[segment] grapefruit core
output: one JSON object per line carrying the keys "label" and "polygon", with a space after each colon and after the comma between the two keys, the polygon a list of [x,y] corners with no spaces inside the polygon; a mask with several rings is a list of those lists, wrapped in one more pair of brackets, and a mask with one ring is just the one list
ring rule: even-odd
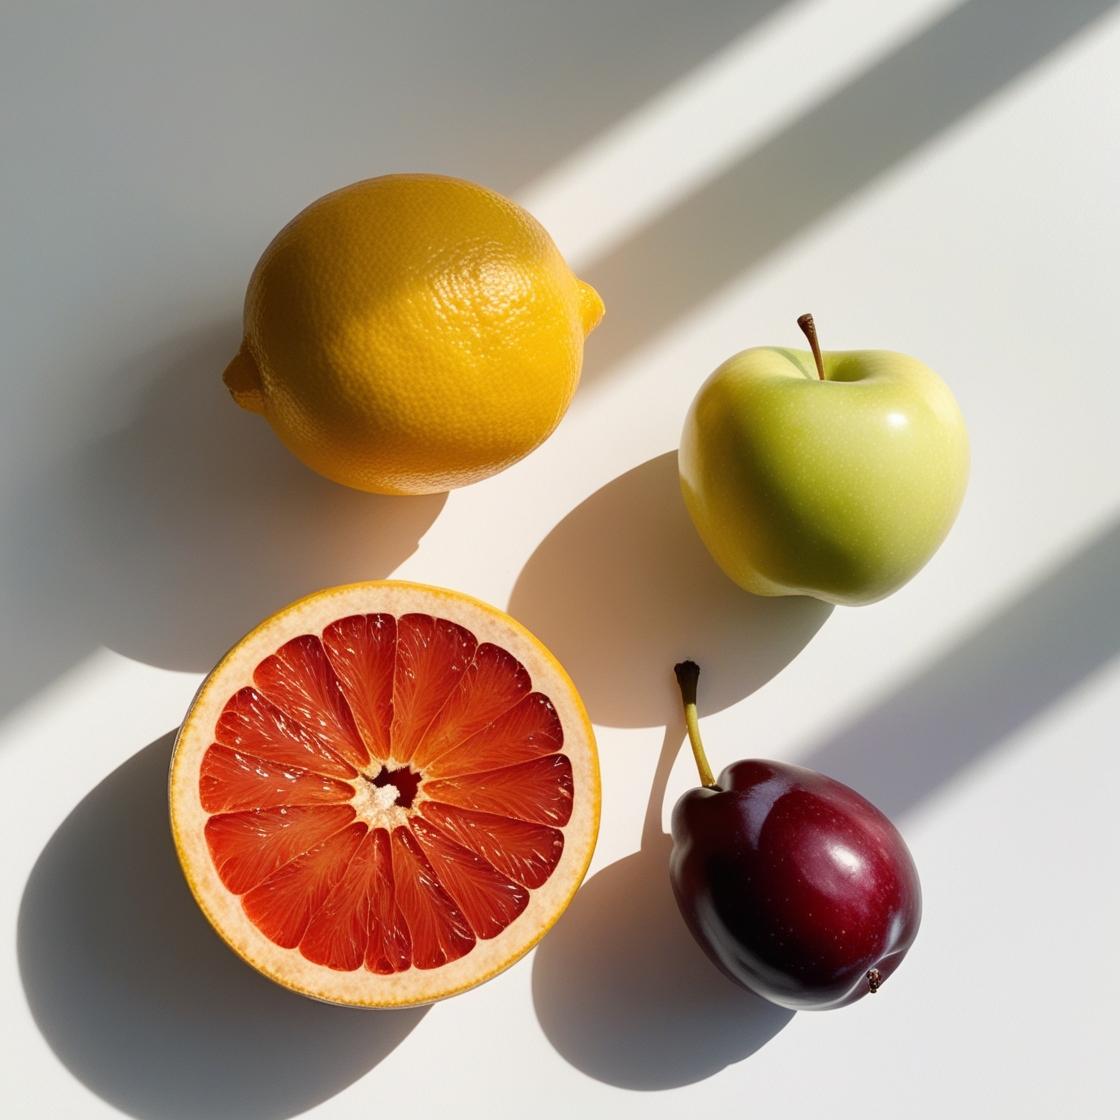
{"label": "grapefruit core", "polygon": [[279,984],[321,1000],[362,1007],[396,1007],[427,1003],[470,988],[509,966],[532,947],[560,916],[587,871],[598,828],[600,797],[596,749],[591,726],[577,692],[559,663],[528,631],[497,609],[456,592],[385,580],[330,589],[300,600],[265,621],[233,648],[204,681],[178,734],[170,771],[170,812],[175,846],[194,897],[219,934],[242,958]]}

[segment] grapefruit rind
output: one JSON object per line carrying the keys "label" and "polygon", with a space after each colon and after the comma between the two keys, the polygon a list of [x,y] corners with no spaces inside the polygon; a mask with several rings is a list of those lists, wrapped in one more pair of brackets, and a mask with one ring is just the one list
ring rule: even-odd
{"label": "grapefruit rind", "polygon": [[[596,745],[591,723],[572,681],[558,661],[527,629],[499,609],[456,591],[399,581],[372,581],[328,589],[298,600],[260,624],[227,653],[200,686],[176,738],[168,780],[173,840],[190,889],[214,929],[240,957],[281,986],[322,1001],[355,1007],[390,1008],[427,1004],[470,989],[509,967],[535,946],[561,915],[586,874],[597,838],[601,797]],[[293,637],[321,633],[330,623],[349,615],[426,613],[466,627],[480,643],[493,642],[521,662],[536,689],[548,694],[562,725],[564,754],[571,762],[574,791],[571,816],[563,828],[564,848],[556,867],[544,883],[532,891],[528,906],[505,928],[490,940],[479,940],[466,955],[433,969],[411,968],[387,976],[366,970],[339,971],[311,962],[296,949],[283,948],[271,940],[247,917],[241,899],[222,883],[207,846],[204,829],[209,818],[199,795],[202,762],[225,704],[238,690],[252,684],[255,667]]]}

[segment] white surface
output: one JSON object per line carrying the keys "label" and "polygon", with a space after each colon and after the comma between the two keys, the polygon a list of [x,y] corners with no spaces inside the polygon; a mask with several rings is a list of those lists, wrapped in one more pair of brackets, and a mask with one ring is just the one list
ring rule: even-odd
{"label": "white surface", "polygon": [[[0,608],[7,623],[0,683],[0,803],[7,840],[1,872],[4,1114],[16,1117],[360,1117],[408,1109],[411,1115],[675,1117],[709,1107],[760,1116],[1113,1116],[1117,901],[1118,537],[1116,303],[1120,23],[1113,0],[730,1],[437,4],[8,4],[0,46],[3,380],[0,444]],[[537,953],[480,990],[423,1012],[366,1016],[312,1004],[273,988],[231,958],[192,908],[167,843],[162,785],[170,738],[204,669],[260,616],[318,585],[393,573],[457,587],[511,608],[568,662],[600,728],[605,817],[592,877]],[[435,169],[480,180],[531,204],[605,298],[609,316],[589,343],[585,383],[560,431],[537,453],[502,476],[442,500],[396,501],[346,493],[303,472],[219,387],[249,270],[273,232],[309,199],[352,179],[402,169]],[[748,344],[795,341],[794,317],[812,308],[828,347],[888,346],[919,354],[951,382],[971,427],[975,467],[964,511],[943,550],[908,588],[874,608],[829,613],[806,602],[748,602],[707,567],[672,496],[671,450],[690,395],[717,361]],[[922,871],[927,910],[916,949],[883,994],[838,1014],[786,1016],[739,995],[710,970],[681,930],[667,892],[656,811],[638,852],[659,753],[680,745],[669,665],[684,653],[705,663],[706,734],[715,766],[750,753],[805,760],[851,782],[897,817]],[[684,756],[669,772],[665,810],[692,779]]]}

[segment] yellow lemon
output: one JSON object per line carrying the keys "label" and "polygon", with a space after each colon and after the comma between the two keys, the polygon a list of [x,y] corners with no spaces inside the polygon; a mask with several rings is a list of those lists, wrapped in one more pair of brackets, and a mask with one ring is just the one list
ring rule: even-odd
{"label": "yellow lemon", "polygon": [[578,383],[585,337],[602,317],[603,304],[595,290],[575,277],[542,225],[515,203],[474,183],[430,174],[397,174],[358,182],[320,198],[295,217],[267,247],[250,279],[245,303],[243,346],[225,371],[225,381],[238,405],[264,414],[283,443],[309,467],[333,480],[362,490],[396,494],[440,492],[488,477],[517,461],[541,443],[559,423]]}

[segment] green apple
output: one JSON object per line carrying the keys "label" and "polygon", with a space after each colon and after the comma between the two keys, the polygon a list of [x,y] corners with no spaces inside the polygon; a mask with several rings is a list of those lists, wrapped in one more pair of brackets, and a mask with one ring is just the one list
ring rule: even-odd
{"label": "green apple", "polygon": [[947,535],[962,502],[970,462],[964,421],[950,389],[927,366],[910,356],[883,350],[821,352],[810,315],[798,320],[810,341],[811,351],[773,347],[744,350],[721,365],[702,386],[686,418],[678,457],[683,497],[701,537],[722,570],[748,591],[767,596],[807,594],[837,604],[865,604],[881,599],[903,585],[926,563]]}

